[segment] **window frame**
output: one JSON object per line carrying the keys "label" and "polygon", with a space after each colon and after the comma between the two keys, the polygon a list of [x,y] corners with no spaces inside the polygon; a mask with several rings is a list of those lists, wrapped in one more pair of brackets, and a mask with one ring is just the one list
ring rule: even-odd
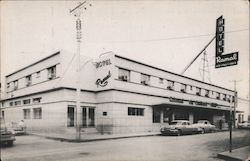
{"label": "window frame", "polygon": [[122,68],[118,68],[118,80],[129,82],[130,80],[130,70],[129,70]]}
{"label": "window frame", "polygon": [[42,108],[40,107],[36,107],[38,108],[33,108],[33,119],[42,119]]}

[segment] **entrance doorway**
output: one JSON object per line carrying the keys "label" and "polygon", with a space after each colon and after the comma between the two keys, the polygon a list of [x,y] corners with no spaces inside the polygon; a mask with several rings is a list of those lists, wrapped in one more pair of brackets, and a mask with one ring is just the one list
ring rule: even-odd
{"label": "entrance doorway", "polygon": [[93,107],[83,107],[82,110],[82,126],[85,127],[94,127],[95,125],[95,108]]}

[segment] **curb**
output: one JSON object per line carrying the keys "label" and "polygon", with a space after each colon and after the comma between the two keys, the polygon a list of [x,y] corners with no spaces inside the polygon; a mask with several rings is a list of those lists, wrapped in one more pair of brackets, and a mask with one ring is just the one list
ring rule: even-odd
{"label": "curb", "polygon": [[76,143],[89,142],[100,141],[111,140],[122,139],[129,138],[142,137],[155,136],[160,135],[160,133],[158,134],[151,134],[143,135],[127,136],[114,137],[106,138],[101,138],[91,139],[87,139],[83,140],[85,139],[78,140],[74,139],[70,139],[58,137],[45,136],[37,134],[29,134],[32,135],[46,138],[47,139],[55,140],[63,142],[71,142]]}

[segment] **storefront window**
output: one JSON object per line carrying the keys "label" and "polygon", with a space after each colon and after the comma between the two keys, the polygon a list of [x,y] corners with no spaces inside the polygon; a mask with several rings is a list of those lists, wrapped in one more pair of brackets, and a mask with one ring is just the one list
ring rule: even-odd
{"label": "storefront window", "polygon": [[122,81],[129,81],[130,79],[130,71],[128,70],[123,69],[119,68],[118,71],[118,79]]}
{"label": "storefront window", "polygon": [[36,119],[42,119],[42,109],[40,108],[33,108],[33,118]]}
{"label": "storefront window", "polygon": [[23,109],[23,118],[26,119],[30,119],[30,109]]}

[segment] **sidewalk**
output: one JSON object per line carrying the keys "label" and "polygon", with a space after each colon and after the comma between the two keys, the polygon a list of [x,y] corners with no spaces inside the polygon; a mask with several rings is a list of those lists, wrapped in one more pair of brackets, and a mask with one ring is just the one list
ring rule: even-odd
{"label": "sidewalk", "polygon": [[230,154],[229,151],[224,152],[220,153],[216,156],[218,156],[218,158],[223,159],[227,161],[249,161],[250,159],[250,146],[245,146],[247,147],[244,147],[232,150],[232,151]]}
{"label": "sidewalk", "polygon": [[81,138],[80,140],[76,140],[76,135],[74,134],[60,134],[40,133],[36,133],[32,132],[34,133],[29,133],[30,135],[34,135],[44,137],[50,139],[63,141],[74,142],[85,142],[98,141],[105,140],[116,139],[127,138],[136,137],[153,136],[158,135],[161,133],[159,132],[145,132],[141,133],[125,134],[102,134],[98,133],[90,134],[81,134]]}

